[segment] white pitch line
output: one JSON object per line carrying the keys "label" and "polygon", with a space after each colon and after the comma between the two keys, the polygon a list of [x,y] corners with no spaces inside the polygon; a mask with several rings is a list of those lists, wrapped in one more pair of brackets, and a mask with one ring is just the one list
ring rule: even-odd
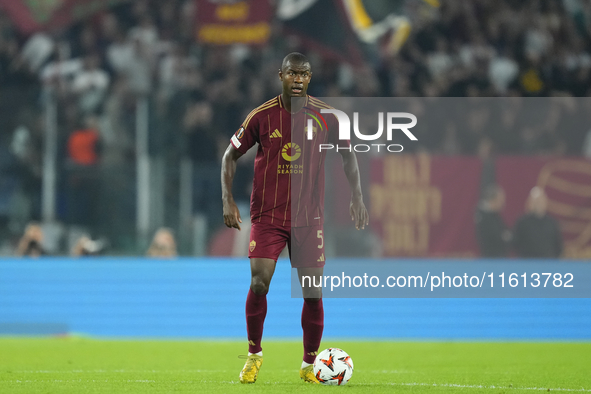
{"label": "white pitch line", "polygon": [[12,373],[39,374],[66,373],[133,373],[224,373],[233,372],[235,371],[221,370],[206,370],[197,369],[193,370],[67,370],[63,371],[55,370],[32,370],[16,371],[12,371]]}
{"label": "white pitch line", "polygon": [[[403,383],[390,382],[388,383],[352,383],[356,386],[379,386],[383,385],[396,386],[419,386],[440,387],[465,388],[494,389],[524,390],[537,391],[553,391],[576,392],[591,392],[591,389],[580,388],[580,389],[559,388],[537,387],[517,387],[488,385],[472,385],[450,384],[424,383],[417,382]],[[38,370],[36,371],[15,371],[12,373],[110,373],[203,373],[232,372],[225,370],[172,370],[168,371],[156,370],[135,371],[131,370],[115,370],[111,371],[103,370],[83,370],[61,371]],[[66,382],[79,382],[83,380],[11,380],[10,382],[22,383],[43,382],[51,382],[55,383]],[[233,384],[237,382],[233,381],[178,381],[178,383],[220,383]],[[110,380],[112,382],[133,382],[137,383],[156,382],[155,380]],[[408,371],[388,370],[383,370],[379,373],[408,373]],[[260,383],[271,384],[281,384],[286,382],[273,382],[267,381]],[[100,382],[97,380],[86,380],[86,382]],[[296,370],[285,370],[281,372],[292,372]],[[108,382],[109,380],[104,380],[104,382]]]}
{"label": "white pitch line", "polygon": [[[34,370],[12,371],[12,373],[35,374],[69,373],[75,374],[78,373],[229,373],[236,372],[233,370],[207,370],[203,369],[181,370],[126,370],[122,369],[114,370],[106,370],[98,369],[96,370],[62,370],[64,371],[56,370]],[[382,370],[378,371],[374,371],[371,373],[390,374],[396,374],[411,373],[414,371],[400,370]],[[276,372],[288,373],[297,372],[300,369],[291,369],[287,370],[281,370]]]}
{"label": "white pitch line", "polygon": [[37,379],[33,380],[11,380],[7,382],[14,383],[69,383],[80,382],[91,383],[89,382],[97,383],[95,382],[106,383],[110,382],[113,383],[155,383],[155,380],[111,380],[107,379],[103,380],[94,380],[72,379],[68,379],[40,380]]}
{"label": "white pitch line", "polygon": [[[386,383],[382,384],[378,383],[374,384],[368,383],[358,383],[353,386],[380,386],[384,385],[397,386],[418,386],[441,387],[464,388],[495,389],[525,390],[544,391],[556,391],[579,392],[591,392],[591,390],[582,388],[580,389],[553,388],[529,387],[518,387],[474,385],[444,384],[412,383]],[[61,379],[59,380],[10,380],[9,383],[63,383],[84,382],[88,383],[93,382],[110,383],[156,383],[156,380],[87,380],[79,379],[71,380],[67,379],[65,380]],[[175,383],[188,383],[192,384],[199,383],[215,383],[236,384],[239,382],[233,381],[178,381]],[[269,384],[285,384],[285,382],[273,382],[267,381],[260,383]]]}
{"label": "white pitch line", "polygon": [[524,390],[547,391],[556,391],[579,392],[591,392],[591,389],[587,389],[583,388],[579,389],[555,388],[541,387],[520,387],[498,386],[492,385],[488,386],[484,385],[471,385],[449,384],[439,384],[435,383],[431,384],[427,383],[418,383],[414,382],[410,383],[395,383],[392,382],[388,383],[358,383],[354,384],[360,386],[364,385],[373,386],[388,385],[397,386],[419,386],[442,387],[465,388],[499,389]]}

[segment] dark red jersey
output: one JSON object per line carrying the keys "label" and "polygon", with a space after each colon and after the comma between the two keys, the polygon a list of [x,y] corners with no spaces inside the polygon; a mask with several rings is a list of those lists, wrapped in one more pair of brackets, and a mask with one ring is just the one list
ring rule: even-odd
{"label": "dark red jersey", "polygon": [[[324,162],[327,149],[320,151],[320,144],[338,144],[338,123],[333,114],[320,114],[321,108],[332,108],[312,96],[308,96],[304,108],[297,113],[291,115],[284,107],[281,96],[277,96],[255,109],[248,115],[239,129],[231,138],[231,143],[239,152],[244,153],[258,142],[251,201],[251,222],[273,223],[284,226],[299,227],[323,224],[324,190]],[[308,119],[312,120],[313,138],[308,140],[306,130]],[[341,141],[341,145],[348,144],[348,141]]]}

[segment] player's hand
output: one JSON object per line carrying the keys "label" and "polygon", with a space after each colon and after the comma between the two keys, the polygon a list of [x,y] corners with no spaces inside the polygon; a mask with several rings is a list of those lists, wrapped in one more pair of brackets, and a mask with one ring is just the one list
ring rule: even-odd
{"label": "player's hand", "polygon": [[356,230],[364,229],[369,223],[369,215],[367,210],[364,204],[362,199],[352,199],[350,206],[350,214],[352,219],[355,223]]}
{"label": "player's hand", "polygon": [[232,228],[236,228],[241,231],[240,223],[242,223],[239,210],[237,206],[233,200],[229,202],[224,202],[223,207],[223,212],[224,222],[227,227]]}

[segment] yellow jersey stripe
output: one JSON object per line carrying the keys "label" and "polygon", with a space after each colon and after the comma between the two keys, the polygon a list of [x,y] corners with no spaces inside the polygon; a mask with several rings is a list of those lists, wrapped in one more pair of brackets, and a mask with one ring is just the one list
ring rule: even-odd
{"label": "yellow jersey stripe", "polygon": [[274,99],[271,99],[255,108],[248,114],[246,118],[247,118],[252,115],[252,114],[256,112],[261,108],[270,104],[271,104]]}
{"label": "yellow jersey stripe", "polygon": [[273,104],[269,104],[263,107],[259,107],[248,116],[245,120],[242,125],[245,128],[247,128],[250,121],[255,115],[264,110],[269,109],[279,104],[275,103],[271,103]]}
{"label": "yellow jersey stripe", "polygon": [[251,117],[255,114],[259,112],[264,109],[272,107],[275,105],[277,105],[277,103],[270,103],[259,106],[252,111],[251,112],[247,117],[247,118]]}
{"label": "yellow jersey stripe", "polygon": [[276,98],[269,100],[254,109],[248,114],[243,123],[243,126],[245,126],[251,117],[262,110],[265,109],[272,107],[272,104],[277,104],[276,99]]}
{"label": "yellow jersey stripe", "polygon": [[[273,224],[274,220],[274,213],[276,205],[277,196],[277,192],[278,176],[276,175],[277,176],[276,181],[275,201],[271,214],[271,224]],[[270,132],[271,123],[270,120],[270,116],[269,114],[267,115],[268,119],[268,132]],[[268,162],[269,158],[267,158],[267,164],[268,166]],[[262,205],[261,207],[261,213],[262,211]],[[263,200],[264,198],[264,193],[263,195]]]}
{"label": "yellow jersey stripe", "polygon": [[332,109],[333,107],[327,104],[320,100],[313,98],[311,98],[310,101],[312,104],[318,107],[324,107],[322,108]]}

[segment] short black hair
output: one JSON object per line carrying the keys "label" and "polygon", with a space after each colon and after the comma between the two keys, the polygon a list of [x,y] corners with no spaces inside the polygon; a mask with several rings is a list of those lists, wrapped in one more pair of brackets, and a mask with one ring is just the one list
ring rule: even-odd
{"label": "short black hair", "polygon": [[295,65],[295,64],[302,65],[306,64],[310,65],[308,58],[304,55],[298,52],[293,52],[284,57],[284,58],[282,62],[281,69],[283,71],[286,67],[288,62]]}

